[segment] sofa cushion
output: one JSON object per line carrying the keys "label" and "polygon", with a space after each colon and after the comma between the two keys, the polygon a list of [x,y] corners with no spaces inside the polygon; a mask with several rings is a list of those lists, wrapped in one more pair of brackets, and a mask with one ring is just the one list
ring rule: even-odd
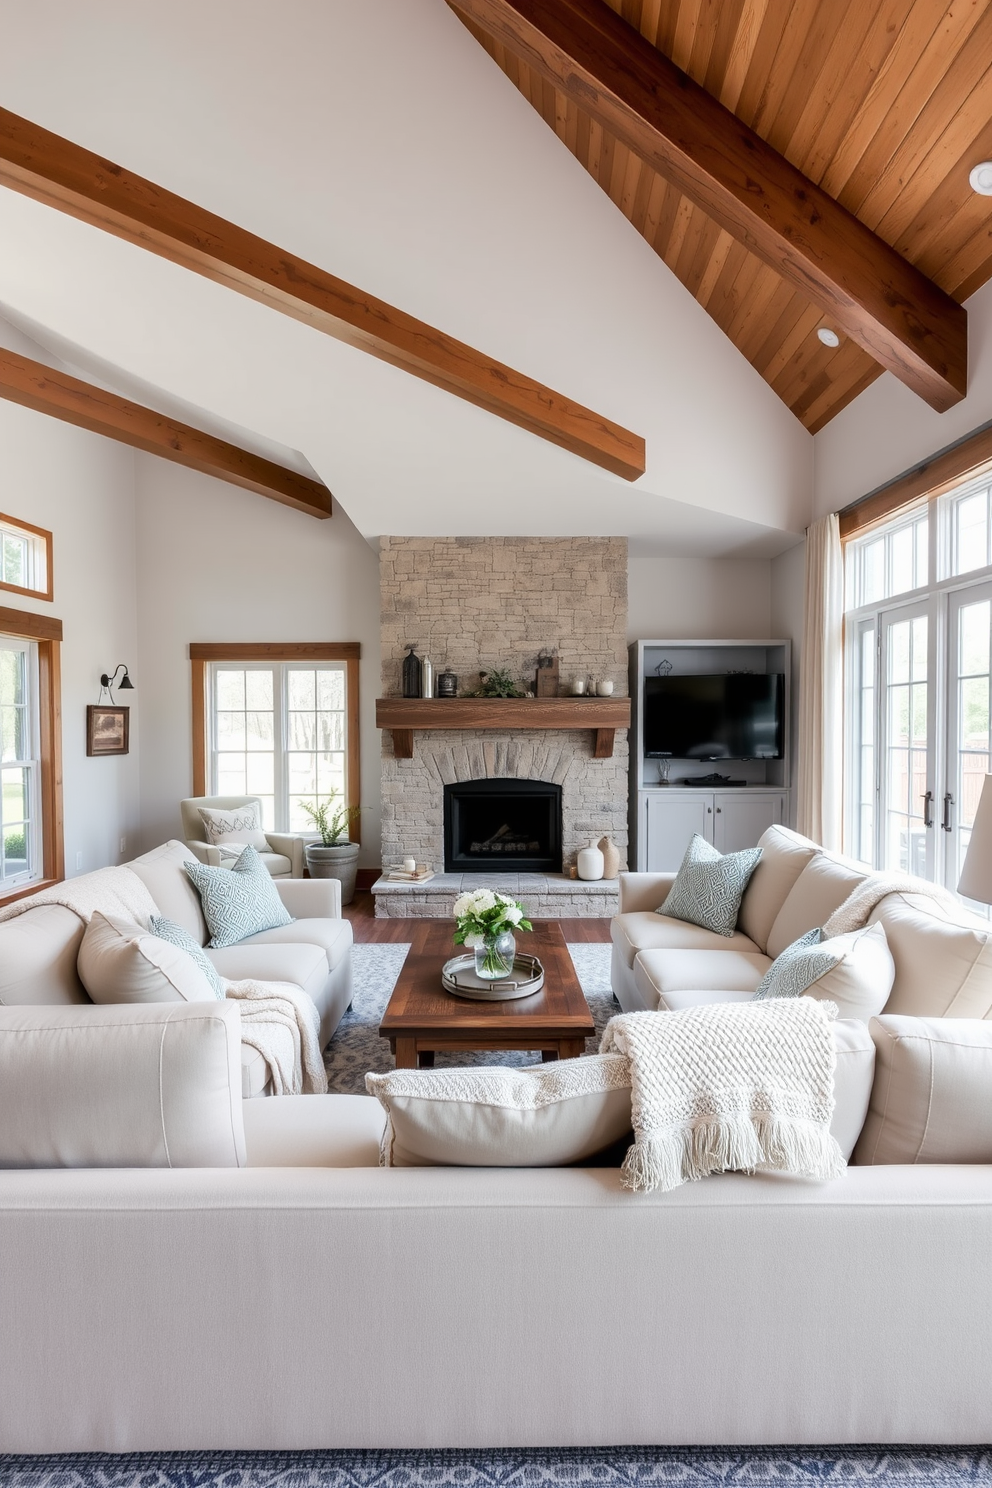
{"label": "sofa cushion", "polygon": [[63,906],[52,904],[41,904],[0,924],[0,1005],[16,1006],[85,1003],[89,1000],[78,975],[77,962],[84,926],[78,915]]}
{"label": "sofa cushion", "polygon": [[284,906],[270,875],[254,849],[248,846],[231,868],[217,868],[195,862],[185,864],[185,871],[199,893],[210,936],[209,944],[213,949],[234,945],[246,937],[272,927],[290,924],[293,920]]}
{"label": "sofa cushion", "polygon": [[835,1109],[829,1126],[846,1160],[850,1160],[864,1125],[871,1097],[876,1059],[875,1044],[868,1026],[862,1020],[840,1018],[833,1023],[834,1039],[837,1055],[834,1077]]}
{"label": "sofa cushion", "polygon": [[18,1008],[0,1010],[0,1167],[238,1167],[246,1163],[241,1109],[240,1016],[237,1006],[211,999],[209,1006],[180,1004],[148,1006]]}
{"label": "sofa cushion", "polygon": [[760,859],[760,848],[723,855],[696,832],[690,840],[674,883],[658,913],[697,925],[726,937],[734,933],[743,892]]}
{"label": "sofa cushion", "polygon": [[348,955],[353,943],[353,933],[351,923],[345,920],[325,919],[296,919],[290,925],[273,928],[247,938],[239,944],[244,946],[294,944],[307,944],[321,947],[325,952],[328,970],[334,970]]}
{"label": "sofa cushion", "polygon": [[742,993],[745,997],[752,995],[770,964],[769,959],[759,953],[730,950],[684,949],[663,949],[639,952],[633,966],[635,983],[648,1008],[657,1007],[670,1010],[669,993],[714,988]]}
{"label": "sofa cushion", "polygon": [[185,863],[198,861],[191,850],[183,843],[173,839],[126,864],[146,885],[160,913],[184,928],[202,945],[207,941],[208,934],[199,895],[185,873]]}
{"label": "sofa cushion", "polygon": [[208,948],[207,954],[220,976],[232,981],[251,980],[266,982],[291,982],[302,988],[318,1005],[328,974],[326,956],[321,947],[308,944],[286,944],[268,945],[255,943],[216,949]]}
{"label": "sofa cushion", "polygon": [[271,1071],[267,1061],[259,1050],[243,1043],[241,1054],[242,1098],[246,1100],[262,1097],[268,1093],[271,1080]]}
{"label": "sofa cushion", "polygon": [[992,1018],[992,927],[964,909],[955,910],[929,897],[900,893],[884,896],[870,918],[884,927],[895,968],[895,979],[885,1014],[902,1014],[925,1017]]}
{"label": "sofa cushion", "polygon": [[248,1167],[377,1167],[386,1114],[379,1101],[368,1095],[329,1094],[288,1096],[246,1103],[243,1113]]}
{"label": "sofa cushion", "polygon": [[882,1012],[888,1000],[894,977],[894,965],[882,926],[878,924],[824,940],[820,930],[810,931],[782,953],[772,964],[755,993],[756,1000],[807,994],[819,1000],[828,1000],[837,1003],[839,1017],[867,1020]]}
{"label": "sofa cushion", "polygon": [[819,850],[816,844],[785,827],[774,825],[767,829],[758,841],[762,856],[744,892],[738,917],[738,928],[752,939],[761,951],[765,951],[774,920],[803,870]]}
{"label": "sofa cushion", "polygon": [[187,931],[181,926],[162,916],[156,915],[151,917],[149,927],[153,935],[186,952],[203,973],[218,998],[224,996],[219,975],[207,956],[201,944]]}
{"label": "sofa cushion", "polygon": [[383,1166],[421,1166],[444,1165],[503,1167],[558,1166],[580,1161],[622,1139],[632,1126],[629,1063],[622,1055],[594,1055],[523,1069],[500,1067],[416,1071],[402,1070],[383,1075],[367,1074],[366,1086],[388,1112],[380,1156]]}
{"label": "sofa cushion", "polygon": [[611,938],[628,967],[633,967],[636,955],[642,950],[677,949],[725,950],[758,953],[758,948],[749,938],[739,931],[727,937],[683,921],[647,911],[632,911],[614,917],[611,923]]}
{"label": "sofa cushion", "polygon": [[242,847],[251,846],[260,853],[266,853],[270,848],[259,818],[258,803],[251,801],[241,806],[224,809],[198,808],[198,813],[203,823],[204,839],[209,845],[223,847],[238,845]]}
{"label": "sofa cushion", "polygon": [[857,1164],[931,1163],[992,1164],[992,1023],[975,1019],[920,1018],[885,1014],[869,1024],[876,1048],[876,1070],[869,1111],[854,1155]]}
{"label": "sofa cushion", "polygon": [[774,958],[808,931],[824,925],[831,914],[867,876],[866,872],[838,857],[819,851],[803,869],[782,905],[769,932],[765,948],[768,955]]}
{"label": "sofa cushion", "polygon": [[196,1002],[216,1000],[214,988],[188,953],[132,922],[95,912],[85,930],[79,950],[78,967],[80,977],[92,1001],[101,1004],[158,1003],[177,1001]]}

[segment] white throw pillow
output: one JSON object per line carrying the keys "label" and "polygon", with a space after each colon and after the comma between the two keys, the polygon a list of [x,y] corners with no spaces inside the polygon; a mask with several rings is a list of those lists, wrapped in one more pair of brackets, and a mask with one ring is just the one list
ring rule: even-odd
{"label": "white throw pillow", "polygon": [[388,1114],[379,1161],[384,1166],[423,1166],[438,1165],[511,1167],[556,1166],[582,1161],[625,1137],[631,1130],[630,1062],[622,1055],[594,1055],[531,1068],[481,1067],[440,1071],[400,1071],[366,1077],[367,1090],[378,1098]]}
{"label": "white throw pillow", "polygon": [[205,840],[212,846],[236,845],[254,847],[257,852],[266,852],[270,850],[267,838],[261,827],[256,803],[250,803],[244,806],[222,810],[202,807],[198,809],[204,826]]}
{"label": "white throw pillow", "polygon": [[889,1015],[873,1019],[868,1027],[876,1046],[875,1075],[868,1114],[854,1155],[856,1165],[914,1164],[992,1164],[992,1025],[987,1020]]}
{"label": "white throw pillow", "polygon": [[806,995],[818,1000],[837,1003],[839,1017],[867,1021],[882,1011],[890,995],[896,971],[882,925],[877,924],[823,941],[818,931],[809,932],[783,951],[766,973],[754,994],[755,1000]]}
{"label": "white throw pillow", "polygon": [[207,978],[186,951],[165,941],[134,923],[96,912],[86,928],[79,949],[77,967],[80,979],[93,1002],[103,1004],[184,1002],[214,1002],[216,995]]}

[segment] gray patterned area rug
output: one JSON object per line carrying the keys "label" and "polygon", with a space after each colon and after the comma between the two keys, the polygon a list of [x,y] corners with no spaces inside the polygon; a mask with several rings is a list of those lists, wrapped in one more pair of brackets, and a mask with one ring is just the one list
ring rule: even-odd
{"label": "gray patterned area rug", "polygon": [[[358,944],[353,947],[354,997],[352,1007],[344,1016],[324,1055],[330,1089],[336,1093],[365,1093],[364,1077],[367,1072],[386,1072],[394,1067],[387,1042],[379,1037],[378,1026],[408,950],[407,944]],[[587,1042],[587,1052],[595,1052],[605,1024],[619,1009],[612,997],[610,982],[610,946],[602,944],[582,943],[567,946],[596,1025],[596,1037]],[[493,1063],[522,1066],[541,1062],[540,1052],[472,1053],[438,1054],[436,1068]]]}
{"label": "gray patterned area rug", "polygon": [[843,1447],[734,1449],[690,1448],[631,1448],[466,1452],[462,1451],[136,1454],[27,1457],[0,1456],[0,1483],[5,1488],[586,1488],[786,1488],[963,1488],[992,1482],[992,1454],[988,1449]]}

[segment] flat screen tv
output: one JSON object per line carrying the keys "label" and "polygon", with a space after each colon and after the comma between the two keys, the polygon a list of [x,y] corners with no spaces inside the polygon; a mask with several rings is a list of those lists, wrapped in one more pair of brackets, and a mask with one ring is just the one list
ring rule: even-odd
{"label": "flat screen tv", "polygon": [[783,755],[784,674],[739,674],[696,674],[646,678],[644,684],[643,744],[645,756],[705,760],[780,759]]}

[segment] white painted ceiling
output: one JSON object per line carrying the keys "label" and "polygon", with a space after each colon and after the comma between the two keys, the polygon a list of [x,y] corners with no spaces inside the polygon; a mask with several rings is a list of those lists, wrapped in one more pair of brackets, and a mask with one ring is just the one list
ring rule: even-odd
{"label": "white painted ceiling", "polygon": [[0,104],[105,155],[351,281],[644,435],[648,473],[633,485],[282,315],[26,198],[0,188],[0,315],[54,360],[187,421],[318,472],[361,532],[408,534],[616,534],[683,552],[769,556],[792,545],[811,518],[812,440],[439,0],[283,0],[277,9],[258,0],[171,0],[167,6],[123,0],[0,0]]}

